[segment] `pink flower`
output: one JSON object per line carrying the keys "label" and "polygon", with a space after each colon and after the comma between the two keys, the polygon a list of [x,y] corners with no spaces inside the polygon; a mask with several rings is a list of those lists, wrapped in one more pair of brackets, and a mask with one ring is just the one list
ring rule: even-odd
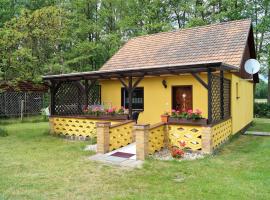
{"label": "pink flower", "polygon": [[190,114],[193,114],[193,109],[192,111],[191,109],[187,111],[189,115]]}
{"label": "pink flower", "polygon": [[203,114],[202,113],[202,111],[198,109],[196,109],[195,113],[199,115]]}
{"label": "pink flower", "polygon": [[110,113],[114,112],[114,111],[111,107],[109,110],[108,108],[108,113]]}
{"label": "pink flower", "polygon": [[173,108],[171,112],[174,113],[177,111],[174,109]]}

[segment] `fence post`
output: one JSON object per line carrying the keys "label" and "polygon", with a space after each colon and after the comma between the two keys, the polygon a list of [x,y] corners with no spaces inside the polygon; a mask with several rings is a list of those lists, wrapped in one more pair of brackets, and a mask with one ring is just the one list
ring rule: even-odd
{"label": "fence post", "polygon": [[202,152],[206,154],[211,154],[213,152],[213,148],[212,133],[212,128],[210,127],[203,127],[202,132]]}
{"label": "fence post", "polygon": [[136,140],[136,159],[139,160],[145,160],[145,159],[148,155],[148,147],[149,133],[150,125],[148,124],[144,124],[142,125],[135,125],[134,128]]}
{"label": "fence post", "polygon": [[111,122],[98,122],[96,123],[97,137],[97,153],[101,153],[104,154],[108,152],[109,152],[109,145],[110,143],[109,139],[110,139],[109,135],[109,131],[111,124]]}
{"label": "fence post", "polygon": [[21,100],[21,114],[20,112],[21,122],[23,120],[23,116],[24,106],[24,100]]}

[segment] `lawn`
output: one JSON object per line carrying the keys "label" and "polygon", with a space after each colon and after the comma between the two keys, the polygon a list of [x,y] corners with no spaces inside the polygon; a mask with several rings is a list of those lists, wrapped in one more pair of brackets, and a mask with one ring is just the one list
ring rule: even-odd
{"label": "lawn", "polygon": [[256,118],[253,123],[251,127],[248,129],[251,131],[269,132],[270,132],[270,120],[268,119],[260,118]]}
{"label": "lawn", "polygon": [[[270,199],[270,170],[269,166],[270,160],[270,137],[243,136],[235,137],[231,143],[227,144],[215,155],[200,160],[183,162],[147,160],[143,168],[132,170],[109,166],[87,160],[91,152],[86,152],[82,149],[90,142],[69,141],[48,135],[48,122],[26,122],[0,125],[8,130],[9,136],[0,138],[0,199],[101,199],[199,199],[225,199]],[[258,121],[255,126],[259,127]]]}

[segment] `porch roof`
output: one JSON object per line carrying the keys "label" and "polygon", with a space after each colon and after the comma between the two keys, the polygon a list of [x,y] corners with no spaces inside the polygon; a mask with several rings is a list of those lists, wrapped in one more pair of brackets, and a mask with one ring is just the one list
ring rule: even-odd
{"label": "porch roof", "polygon": [[210,70],[213,71],[225,70],[230,71],[238,72],[239,68],[228,64],[217,61],[218,62],[198,63],[193,63],[182,65],[161,66],[141,67],[140,69],[136,68],[109,70],[96,71],[84,72],[64,74],[56,75],[51,75],[43,76],[43,80],[55,80],[64,81],[89,80],[108,79],[115,78],[132,77],[155,76],[166,74],[171,74],[176,75],[174,74],[193,73],[206,72]]}

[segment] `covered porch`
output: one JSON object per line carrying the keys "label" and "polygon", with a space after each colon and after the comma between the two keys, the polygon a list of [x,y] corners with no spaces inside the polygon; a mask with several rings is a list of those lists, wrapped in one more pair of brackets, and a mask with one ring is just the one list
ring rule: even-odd
{"label": "covered porch", "polygon": [[[183,76],[180,75],[188,75],[192,76],[194,80],[201,85],[201,88],[207,92],[207,99],[203,100],[208,103],[205,115],[207,119],[207,124],[212,124],[230,117],[230,80],[225,78],[224,75],[227,71],[232,71],[237,72],[238,68],[219,62],[215,62],[213,63],[208,63],[194,64],[179,66],[172,66],[152,68],[135,69],[106,71],[98,71],[78,73],[44,76],[43,79],[49,84],[51,95],[51,116],[82,116],[86,117],[83,112],[85,108],[94,105],[102,105],[104,104],[101,93],[102,93],[103,89],[100,82],[108,80],[118,81],[127,92],[127,97],[126,102],[133,102],[132,98],[135,90],[142,80],[157,77],[173,76],[180,81]],[[134,119],[133,115],[135,108],[133,103],[128,103],[124,105],[128,111],[128,119]],[[164,79],[161,83],[165,89],[167,83]],[[105,91],[111,95],[116,95],[115,91]],[[193,98],[203,98],[194,94],[193,94]],[[166,111],[170,111],[173,107],[168,107]],[[109,108],[115,105],[105,105]],[[207,77],[205,80],[202,76]],[[155,103],[153,98],[153,104]]]}

